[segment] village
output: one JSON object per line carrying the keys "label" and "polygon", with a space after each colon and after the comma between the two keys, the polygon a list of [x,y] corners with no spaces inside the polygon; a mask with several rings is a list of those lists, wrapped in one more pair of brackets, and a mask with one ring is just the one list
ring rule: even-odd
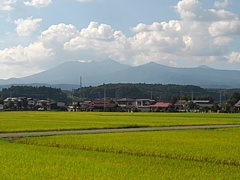
{"label": "village", "polygon": [[[0,111],[64,111],[77,112],[81,111],[98,112],[227,112],[227,102],[221,104],[211,102],[210,100],[179,100],[174,104],[166,102],[159,102],[153,99],[136,99],[128,98],[114,99],[104,98],[92,100],[85,99],[81,99],[77,101],[72,101],[72,103],[68,104],[64,102],[52,102],[49,100],[38,100],[33,98],[21,97],[9,97],[4,99],[2,105],[0,102]],[[240,100],[231,108],[231,112],[240,112]]]}

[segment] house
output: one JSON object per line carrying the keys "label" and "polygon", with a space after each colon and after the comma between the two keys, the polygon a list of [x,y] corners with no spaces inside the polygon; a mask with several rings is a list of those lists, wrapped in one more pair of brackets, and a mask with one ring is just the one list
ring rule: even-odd
{"label": "house", "polygon": [[54,102],[56,103],[51,103],[50,105],[50,109],[53,110],[63,111],[67,111],[67,108],[65,103],[63,102]]}
{"label": "house", "polygon": [[178,100],[174,105],[176,110],[180,112],[185,112],[188,108],[188,101],[186,100]]}
{"label": "house", "polygon": [[136,99],[135,102],[135,107],[138,111],[145,112],[150,112],[151,110],[150,104],[151,105],[153,105],[155,102],[155,100],[149,99]]}
{"label": "house", "polygon": [[38,100],[36,104],[37,109],[40,110],[49,110],[50,108],[50,102],[47,100]]}
{"label": "house", "polygon": [[107,111],[108,112],[112,112],[119,111],[119,107],[118,107],[117,103],[112,100],[106,99],[98,99],[96,100],[95,100],[90,103],[89,104],[86,110],[89,111],[99,112],[103,112]]}
{"label": "house", "polygon": [[213,105],[213,103],[209,100],[193,100],[192,102],[194,103],[195,107],[196,110],[199,111],[204,111],[205,112],[210,110]]}
{"label": "house", "polygon": [[135,106],[135,100],[130,98],[124,98],[116,100],[116,102],[123,112],[124,111],[131,111],[134,106]]}
{"label": "house", "polygon": [[174,106],[170,103],[158,102],[152,105],[150,105],[151,111],[156,112],[164,111],[168,111],[172,109]]}
{"label": "house", "polygon": [[240,111],[240,99],[234,106],[237,110],[238,111]]}
{"label": "house", "polygon": [[36,103],[36,102],[37,101],[32,98],[27,98],[28,105],[32,110],[32,107],[34,107]]}
{"label": "house", "polygon": [[6,109],[11,110],[16,110],[17,108],[18,103],[18,99],[16,98],[9,97],[5,99],[4,102],[4,107],[6,107]]}

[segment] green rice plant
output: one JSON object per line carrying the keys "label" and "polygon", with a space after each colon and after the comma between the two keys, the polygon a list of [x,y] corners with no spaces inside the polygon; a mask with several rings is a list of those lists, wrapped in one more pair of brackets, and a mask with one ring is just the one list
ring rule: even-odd
{"label": "green rice plant", "polygon": [[179,159],[189,161],[194,161],[214,163],[219,164],[236,166],[240,167],[240,155],[239,151],[240,143],[238,137],[240,137],[240,128],[233,129],[209,130],[196,130],[174,131],[150,132],[126,133],[109,134],[77,135],[57,136],[41,138],[25,138],[16,142],[21,143],[35,145],[39,146],[56,147],[85,150],[90,151],[105,152],[123,154],[152,157],[157,157],[173,159]]}
{"label": "green rice plant", "polygon": [[[159,157],[156,153],[160,151],[159,146],[160,142],[165,140],[169,147],[163,147],[169,150],[175,145],[171,143],[177,142],[177,140],[168,140],[172,137],[163,137],[157,141],[160,136],[158,132],[153,133],[135,133],[113,134],[92,135],[64,136],[33,138],[28,138],[10,142],[5,140],[0,140],[0,159],[1,167],[0,169],[1,179],[10,179],[14,180],[29,179],[80,179],[160,179],[194,179],[198,180],[207,179],[240,179],[239,166],[226,164],[207,162],[209,161],[201,161],[187,160],[179,158]],[[173,137],[177,136],[176,132],[159,132],[164,136],[172,134]],[[147,148],[145,140],[150,139],[153,137],[153,142]],[[93,150],[82,150],[83,143],[85,147],[91,147]],[[203,135],[205,134],[197,131],[186,131]],[[177,138],[179,139],[186,136],[186,134]],[[189,143],[193,143],[190,136]],[[181,146],[175,148],[180,150]],[[225,130],[222,131],[226,135]],[[21,143],[29,143],[27,145]],[[145,153],[146,149],[149,153]],[[151,150],[154,146],[155,149]]]}
{"label": "green rice plant", "polygon": [[240,124],[240,114],[207,114],[185,113],[104,113],[82,112],[77,113],[69,112],[2,112],[0,115],[0,132],[12,132],[35,131],[42,131],[63,130],[92,129],[115,128],[140,127],[174,126],[191,125],[225,124]]}

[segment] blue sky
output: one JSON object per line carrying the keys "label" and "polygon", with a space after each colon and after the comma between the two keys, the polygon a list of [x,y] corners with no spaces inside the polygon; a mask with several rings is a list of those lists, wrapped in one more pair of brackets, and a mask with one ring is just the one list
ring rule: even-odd
{"label": "blue sky", "polygon": [[169,66],[180,67],[195,67],[201,65],[207,65],[213,68],[222,69],[231,69],[240,70],[240,14],[239,10],[240,4],[240,0],[123,0],[119,1],[109,0],[0,0],[0,79],[4,79],[12,77],[22,77],[46,70],[68,61],[79,61],[83,62],[96,61],[102,61],[110,58],[122,63],[136,66],[150,62],[155,62]]}

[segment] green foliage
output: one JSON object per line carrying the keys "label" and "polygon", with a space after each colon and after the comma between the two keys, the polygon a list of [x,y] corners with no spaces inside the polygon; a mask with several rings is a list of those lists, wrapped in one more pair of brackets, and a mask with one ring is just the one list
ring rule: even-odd
{"label": "green foliage", "polygon": [[103,113],[81,112],[77,113],[69,112],[14,112],[6,112],[4,113],[0,113],[0,132],[8,132],[31,131],[40,131],[63,130],[90,129],[114,128],[137,127],[149,127],[185,125],[196,125],[219,124],[240,124],[240,114],[206,114],[184,113]]}
{"label": "green foliage", "polygon": [[236,137],[240,137],[240,128],[236,128],[234,129],[208,130],[201,130],[169,131],[152,132],[124,133],[89,135],[76,135],[58,136],[42,138],[25,138],[16,142],[21,143],[41,146],[56,147],[78,149],[102,152],[119,153],[141,156],[158,157],[174,159],[178,159],[194,161],[216,163],[226,165],[240,166],[240,156],[238,147],[240,146],[240,141]]}
{"label": "green foliage", "polygon": [[182,131],[125,133],[119,134],[83,135],[76,135],[34,138],[26,138],[9,142],[9,141],[0,140],[0,161],[1,165],[0,172],[2,179],[103,179],[181,179],[194,179],[198,180],[207,179],[240,179],[240,165],[239,145],[240,128],[236,129],[208,130],[198,130]]}
{"label": "green foliage", "polygon": [[192,93],[193,92],[195,92],[197,96],[196,97],[200,95],[204,95],[208,94],[208,92],[202,88],[198,87],[199,86],[187,85],[177,85],[169,84],[171,85],[153,84],[143,84],[145,83],[136,84],[128,83],[124,84],[118,83],[120,84],[105,84],[100,86],[94,87],[92,87],[92,86],[79,89],[74,92],[74,95],[79,97],[79,96],[91,99],[99,98],[103,98],[103,93],[105,89],[107,97],[112,98],[120,99],[121,98],[131,98],[135,99],[140,98],[151,98],[160,101],[170,102],[174,99],[179,99],[184,97],[186,99],[191,99]]}
{"label": "green foliage", "polygon": [[0,104],[4,104],[4,100],[0,97]]}
{"label": "green foliage", "polygon": [[4,88],[1,93],[1,97],[4,99],[8,97],[23,97],[39,99],[51,99],[57,101],[66,101],[67,99],[67,94],[62,92],[61,89],[54,88],[43,86],[36,87],[30,86],[12,86],[9,88]]}

